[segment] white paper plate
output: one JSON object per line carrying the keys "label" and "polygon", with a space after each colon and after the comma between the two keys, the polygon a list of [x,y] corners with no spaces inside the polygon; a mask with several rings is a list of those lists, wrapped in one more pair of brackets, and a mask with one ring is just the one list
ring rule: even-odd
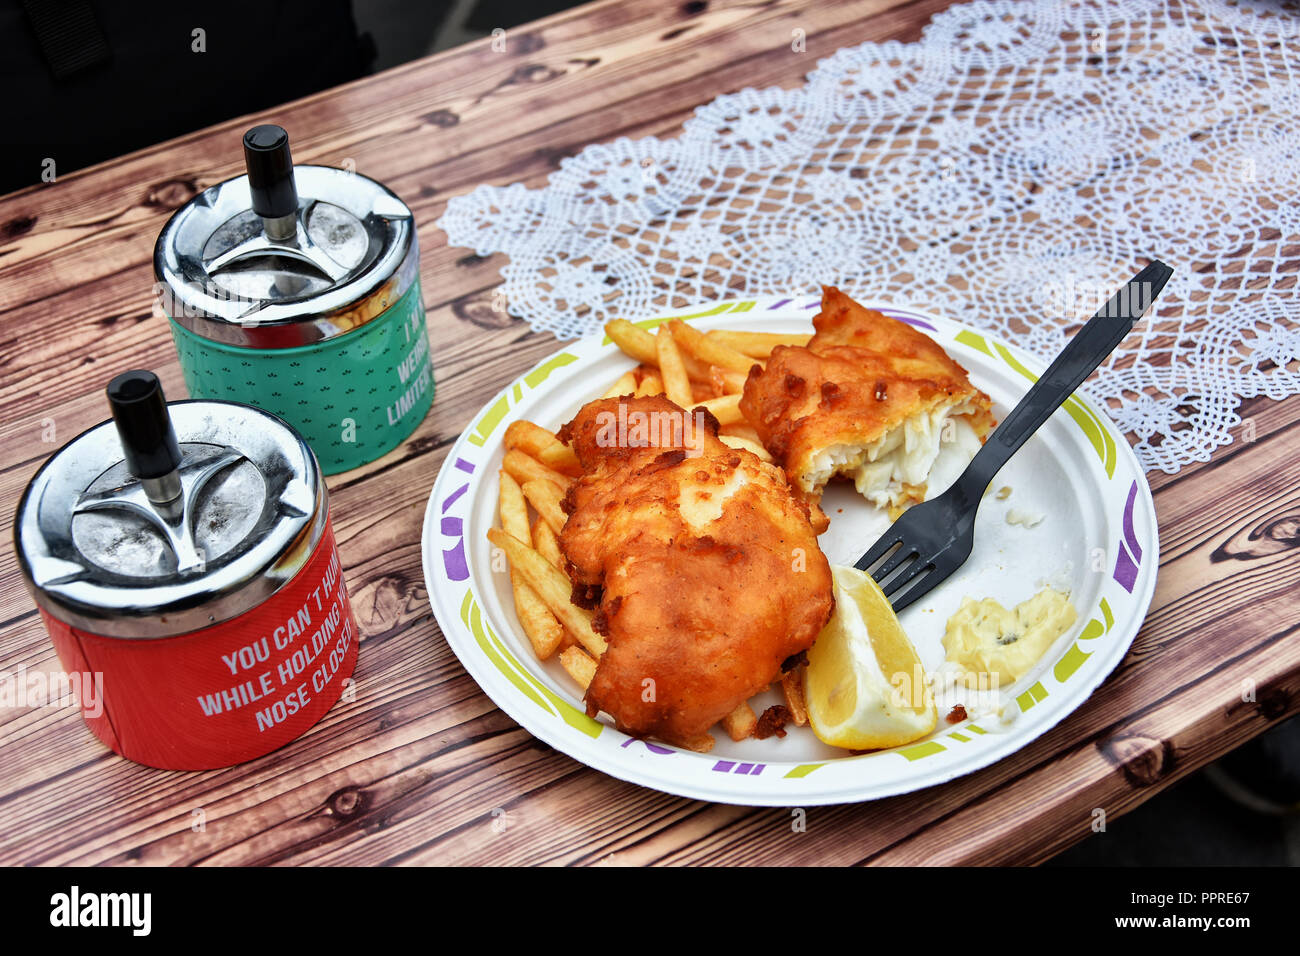
{"label": "white paper plate", "polygon": [[[1016,718],[1008,726],[992,715],[949,725],[942,701],[939,724],[932,736],[902,747],[857,756],[822,744],[807,727],[789,727],[787,737],[733,742],[716,727],[713,752],[700,754],[628,737],[603,721],[586,717],[579,689],[556,661],[538,662],[516,619],[507,574],[494,570],[485,531],[497,522],[498,473],[506,424],[524,417],[556,430],[634,364],[607,339],[593,337],[572,343],[509,385],[482,412],[447,455],[428,502],[421,546],[430,602],[446,640],[484,691],[510,716],[537,737],[593,768],[638,784],[693,798],[736,804],[795,806],[868,800],[938,784],[995,762],[1024,746],[1076,709],[1119,663],[1141,625],[1154,589],[1158,556],[1157,529],[1149,487],[1126,441],[1104,414],[1078,395],[1069,399],[1000,472],[993,485],[1013,489],[1006,501],[987,495],[977,518],[974,553],[961,570],[899,616],[928,671],[944,660],[941,639],[946,621],[964,596],[993,597],[1010,607],[1048,584],[1069,588],[1079,616],[1075,625],[1007,695]],[[863,303],[923,329],[968,370],[974,383],[991,395],[1000,421],[1043,369],[1031,356],[943,318],[877,303]],[[764,298],[676,312],[636,323],[648,329],[670,318],[690,318],[697,327],[808,332],[819,301]],[[832,486],[822,502],[832,525],[819,541],[832,563],[853,564],[889,523],[846,484]],[[1005,520],[1011,508],[1045,516],[1032,530]]]}

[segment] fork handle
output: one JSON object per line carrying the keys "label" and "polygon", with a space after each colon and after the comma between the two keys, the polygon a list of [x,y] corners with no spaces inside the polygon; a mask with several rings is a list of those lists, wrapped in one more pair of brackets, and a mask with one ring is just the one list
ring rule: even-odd
{"label": "fork handle", "polygon": [[1153,260],[1110,298],[1073,338],[989,438],[959,479],[967,494],[978,501],[988,484],[1005,463],[1024,443],[1112,352],[1126,336],[1161,291],[1174,270],[1158,260]]}

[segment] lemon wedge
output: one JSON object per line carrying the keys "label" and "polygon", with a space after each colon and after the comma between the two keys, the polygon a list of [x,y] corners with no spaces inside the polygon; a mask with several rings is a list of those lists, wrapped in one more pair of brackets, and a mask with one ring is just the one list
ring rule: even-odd
{"label": "lemon wedge", "polygon": [[817,737],[829,745],[857,750],[880,749],[908,743],[932,732],[937,724],[937,713],[932,698],[926,692],[924,670],[916,652],[901,627],[888,600],[871,576],[854,568],[833,566],[835,613],[806,655],[805,693],[810,723]]}

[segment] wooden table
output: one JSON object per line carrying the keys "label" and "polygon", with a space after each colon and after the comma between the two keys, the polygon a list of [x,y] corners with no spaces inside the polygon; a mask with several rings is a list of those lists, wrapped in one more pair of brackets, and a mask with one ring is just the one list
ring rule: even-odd
{"label": "wooden table", "polygon": [[[423,506],[446,451],[488,396],[557,346],[490,305],[504,260],[450,247],[434,225],[448,198],[483,182],[539,184],[581,146],[622,136],[674,136],[696,105],[743,86],[796,85],[819,57],[863,40],[914,40],[943,0],[898,0],[652,3],[605,0],[507,32],[505,53],[477,42],[254,117],[247,117],[0,199],[0,403],[5,407],[0,492],[10,511],[38,465],[64,441],[107,416],[102,387],[114,373],[134,366],[156,369],[173,399],[185,392],[167,325],[152,309],[151,247],[168,214],[203,188],[243,171],[238,137],[251,122],[276,121],[291,130],[297,162],[346,165],[385,182],[412,205],[420,225],[423,283],[438,379],[434,410],[409,441],[377,463],[331,479],[336,531],[362,634],[356,703],[338,705],[304,739],[256,762],[213,773],[165,773],[132,764],[106,751],[70,707],[0,708],[0,863],[973,863],[1027,863],[1041,860],[1090,835],[1096,807],[1112,819],[1298,709],[1300,697],[1297,579],[1300,568],[1300,399],[1247,401],[1240,411],[1254,431],[1176,475],[1152,474],[1162,544],[1160,580],[1148,619],[1123,664],[1079,711],[1009,759],[949,784],[871,804],[808,809],[806,832],[792,833],[790,809],[753,809],[684,800],[617,781],[561,755],[524,732],[478,689],[441,638],[423,589],[419,542]],[[59,665],[18,574],[8,533],[0,544],[0,670],[57,671]],[[794,28],[806,30],[807,53],[790,51]]]}

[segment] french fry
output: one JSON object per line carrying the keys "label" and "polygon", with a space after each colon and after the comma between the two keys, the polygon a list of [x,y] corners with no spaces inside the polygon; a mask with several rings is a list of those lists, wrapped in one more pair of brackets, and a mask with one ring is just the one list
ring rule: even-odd
{"label": "french fry", "polygon": [[566,671],[585,692],[594,676],[597,664],[595,660],[579,647],[575,645],[564,649],[559,656],[560,662]]}
{"label": "french fry", "polygon": [[[555,533],[545,519],[539,516],[532,527],[532,539],[536,550],[554,567],[566,574],[566,562],[559,547],[558,540]],[[560,644],[560,649],[564,650],[577,642],[570,632],[564,630]]]}
{"label": "french fry", "polygon": [[581,470],[575,454],[571,448],[559,441],[555,434],[531,421],[517,420],[507,427],[504,437],[504,444],[507,449],[517,449],[527,454],[543,464],[563,474],[570,475],[579,474]]}
{"label": "french fry", "polygon": [[527,544],[531,544],[532,540],[528,519],[527,507],[520,485],[508,472],[503,469],[499,472],[499,511],[502,530]]}
{"label": "french fry", "polygon": [[805,726],[808,720],[808,716],[804,691],[804,666],[795,667],[781,676],[781,682],[782,690],[786,706],[791,713],[793,722],[798,726]]}
{"label": "french fry", "polygon": [[548,660],[562,644],[565,636],[565,630],[537,593],[520,579],[512,569],[511,576],[517,616],[539,660]]}
{"label": "french fry", "polygon": [[732,448],[743,449],[755,454],[760,460],[771,463],[773,459],[771,455],[761,444],[742,437],[728,434],[720,434],[719,439],[725,444]]}
{"label": "french fry", "polygon": [[555,567],[561,571],[565,570],[565,560],[560,549],[556,533],[545,519],[539,516],[532,529],[532,538],[534,547]]}
{"label": "french fry", "polygon": [[732,394],[698,403],[712,413],[721,426],[746,422],[739,408],[740,394]]}
{"label": "french fry", "polygon": [[581,474],[581,467],[572,448],[558,441],[542,450],[537,459],[542,464],[559,472],[567,477],[575,477]]}
{"label": "french fry", "polygon": [[756,430],[746,421],[734,422],[722,425],[720,430],[722,434],[730,435],[748,440],[755,443],[762,444],[761,438]]}
{"label": "french fry", "polygon": [[700,362],[747,375],[754,364],[764,364],[759,360],[746,355],[714,339],[709,339],[704,333],[680,320],[673,320],[667,324],[679,346]]}
{"label": "french fry", "polygon": [[812,337],[811,333],[771,333],[723,330],[710,330],[706,336],[741,353],[751,357],[765,359],[770,357],[772,351],[777,345],[798,346],[806,346]]}
{"label": "french fry", "polygon": [[606,392],[603,396],[605,398],[611,398],[626,395],[630,395],[635,393],[637,385],[635,373],[632,369],[622,375]]}
{"label": "french fry", "polygon": [[642,364],[657,365],[657,353],[655,338],[652,334],[624,319],[615,319],[605,325],[605,331],[623,352]]}
{"label": "french fry", "polygon": [[[533,588],[532,589],[512,567],[510,574],[516,612],[522,627],[539,659],[547,660],[560,645],[565,633],[562,626]],[[500,472],[499,509],[502,528],[506,533],[526,543],[530,540],[530,536],[525,499],[519,486],[509,474],[503,470]]]}
{"label": "french fry", "polygon": [[633,369],[635,383],[638,387],[646,377],[651,375],[658,376],[658,369],[656,365],[640,364]]}
{"label": "french fry", "polygon": [[716,387],[711,383],[704,383],[691,381],[692,403],[688,408],[692,407],[699,402],[718,397],[726,392]]}
{"label": "french fry", "polygon": [[607,647],[605,639],[592,628],[592,613],[571,603],[572,584],[565,574],[553,566],[536,550],[500,529],[490,528],[487,533],[489,541],[504,550],[510,564],[537,593],[555,616],[583,647],[596,657],[603,655]]}
{"label": "french fry", "polygon": [[683,746],[692,751],[700,753],[708,753],[713,747],[715,742],[713,737],[706,733],[698,736],[687,741],[683,742]]}
{"label": "french fry", "polygon": [[721,722],[724,729],[734,742],[746,739],[752,735],[757,724],[757,717],[748,702],[743,702],[730,713],[723,718]]}
{"label": "french fry", "polygon": [[642,379],[635,393],[636,397],[651,396],[662,394],[664,390],[662,380],[658,374],[652,372],[646,374]]}
{"label": "french fry", "polygon": [[557,535],[562,530],[567,518],[561,507],[562,492],[550,481],[533,479],[522,483],[521,489],[525,497],[542,518]]}
{"label": "french fry", "polygon": [[716,366],[709,366],[709,382],[718,395],[724,395],[742,392],[748,375],[731,370],[720,368]]}
{"label": "french fry", "polygon": [[[658,357],[655,335],[623,319],[616,319],[606,324],[605,331],[624,353],[643,365],[658,367]],[[698,361],[693,355],[685,354],[681,356],[690,380],[710,384],[716,381],[725,386],[719,389],[724,393],[742,390],[748,367],[741,371],[722,368],[715,372],[710,363]]]}
{"label": "french fry", "polygon": [[518,420],[511,423],[504,432],[503,441],[506,448],[517,448],[534,457],[544,448],[551,443],[559,441],[555,435],[548,430],[533,422],[526,420]]}
{"label": "french fry", "polygon": [[684,408],[691,407],[692,394],[690,381],[675,340],[668,328],[660,325],[656,337],[656,346],[659,365],[665,393],[669,400]]}
{"label": "french fry", "polygon": [[522,486],[531,481],[540,480],[550,482],[563,492],[572,484],[573,479],[543,464],[518,448],[510,448],[503,457],[503,468]]}

